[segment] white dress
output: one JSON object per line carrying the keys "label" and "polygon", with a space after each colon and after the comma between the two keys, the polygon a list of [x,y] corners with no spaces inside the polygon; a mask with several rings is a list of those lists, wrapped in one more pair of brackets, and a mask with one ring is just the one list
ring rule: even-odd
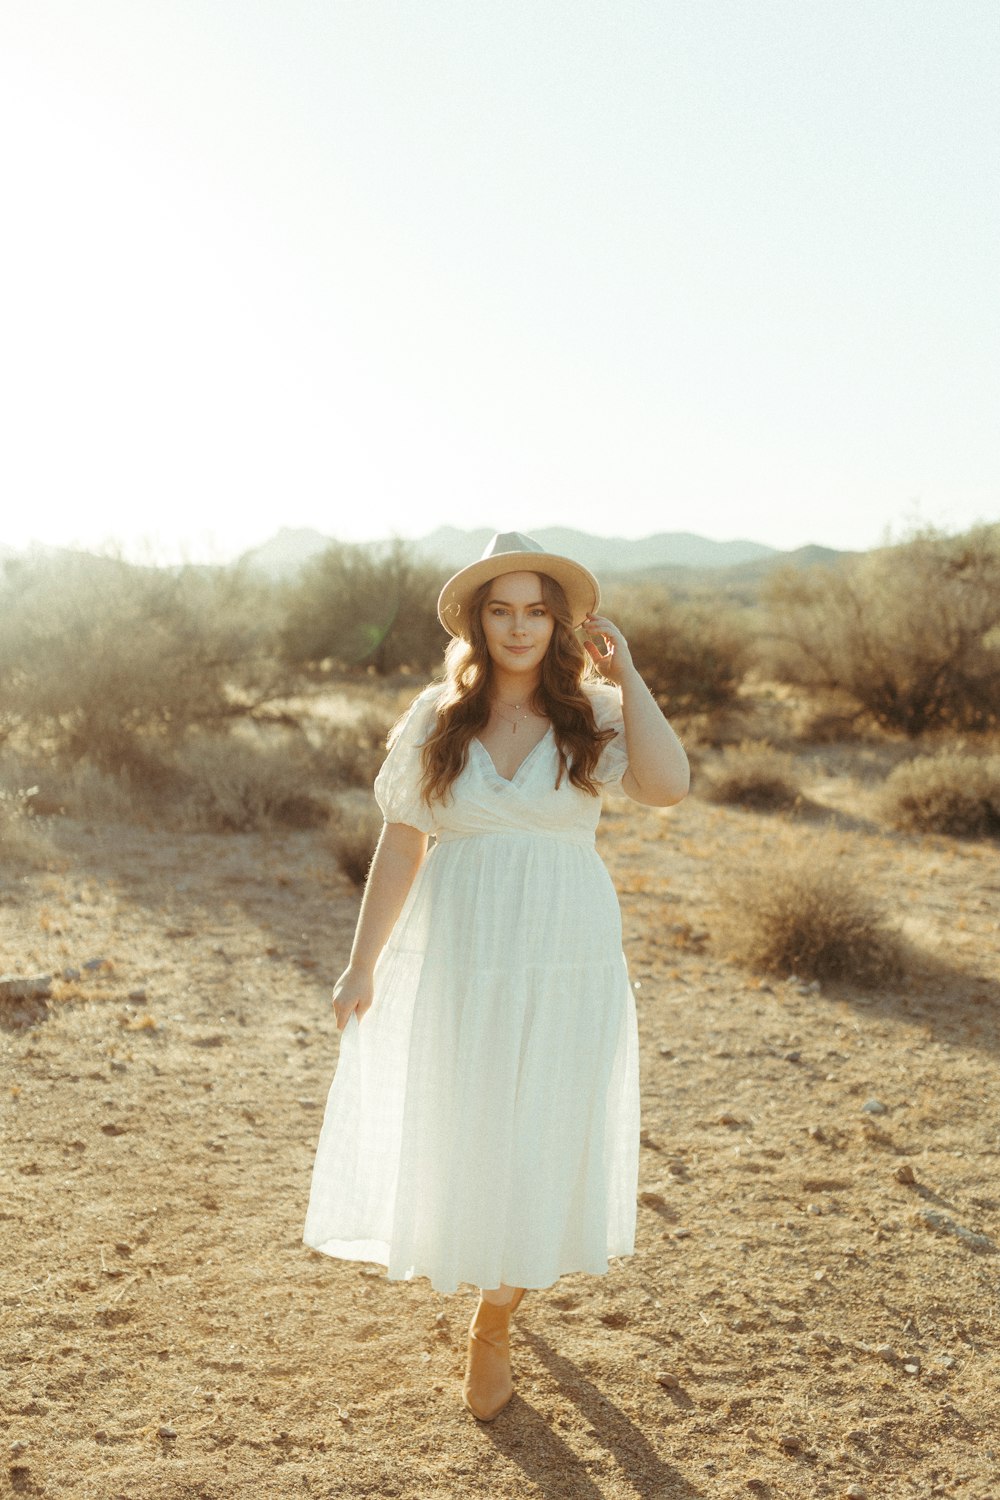
{"label": "white dress", "polygon": [[[639,1125],[638,1046],[634,1001],[622,949],[618,899],[594,841],[602,801],[564,780],[556,790],[558,756],[551,728],[508,782],[477,739],[445,805],[420,798],[420,747],[434,726],[436,687],[418,697],[375,782],[376,797],[387,821],[409,824],[435,836],[375,970],[375,1001],[360,1023],[352,1016],[344,1030],[314,1167],[304,1243],[331,1256],[381,1263],[393,1279],[425,1275],[439,1292],[455,1291],[460,1283],[546,1287],[566,1272],[606,1273],[609,1259],[634,1249]],[[620,694],[609,684],[587,683],[598,725],[618,730],[602,753],[596,779],[617,784],[627,767]]]}

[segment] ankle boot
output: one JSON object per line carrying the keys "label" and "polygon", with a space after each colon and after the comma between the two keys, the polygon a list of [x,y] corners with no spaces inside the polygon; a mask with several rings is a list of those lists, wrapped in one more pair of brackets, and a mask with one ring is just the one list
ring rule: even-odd
{"label": "ankle boot", "polygon": [[523,1296],[524,1288],[517,1288],[508,1303],[497,1306],[481,1297],[469,1328],[467,1368],[463,1385],[463,1402],[480,1421],[491,1421],[509,1401],[513,1393],[509,1354],[509,1318]]}

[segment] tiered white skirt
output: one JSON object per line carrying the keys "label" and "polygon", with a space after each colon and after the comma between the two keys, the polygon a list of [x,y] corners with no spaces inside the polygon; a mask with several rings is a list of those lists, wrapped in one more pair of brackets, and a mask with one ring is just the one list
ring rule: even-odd
{"label": "tiered white skirt", "polygon": [[634,1001],[622,952],[618,900],[591,837],[507,832],[442,839],[426,859],[376,970],[376,1001],[360,1023],[353,1017],[344,1030],[315,1163],[305,1242],[326,1255],[383,1263],[392,1279],[426,1275],[438,1291],[453,1291],[462,1283],[544,1287],[571,1270],[603,1274],[611,1257],[629,1254],[634,1246],[639,1119],[638,1054]]}

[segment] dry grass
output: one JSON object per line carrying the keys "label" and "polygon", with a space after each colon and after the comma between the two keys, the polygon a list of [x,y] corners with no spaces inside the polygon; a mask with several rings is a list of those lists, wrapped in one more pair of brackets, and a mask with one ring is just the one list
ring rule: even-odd
{"label": "dry grass", "polygon": [[722,933],[725,948],[739,962],[756,971],[813,980],[836,980],[859,985],[887,982],[903,971],[903,948],[900,936],[889,926],[879,902],[870,895],[850,863],[824,842],[814,838],[802,849],[772,848],[749,868],[739,870],[722,883],[719,892],[723,910]]}
{"label": "dry grass", "polygon": [[897,767],[888,778],[879,799],[880,814],[895,827],[908,831],[941,833],[964,837],[1000,837],[1000,755],[978,756],[958,751],[919,757]]}
{"label": "dry grass", "polygon": [[718,804],[735,805],[759,811],[783,811],[793,807],[802,800],[802,787],[798,769],[792,756],[766,746],[745,742],[739,746],[724,750],[718,758],[703,769],[698,778],[697,789],[705,799]]}

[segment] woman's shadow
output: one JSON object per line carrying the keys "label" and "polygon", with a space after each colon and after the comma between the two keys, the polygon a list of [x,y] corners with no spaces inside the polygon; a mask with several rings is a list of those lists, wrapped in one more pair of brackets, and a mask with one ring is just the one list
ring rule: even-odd
{"label": "woman's shadow", "polygon": [[[519,1337],[554,1378],[562,1395],[576,1406],[619,1469],[622,1477],[643,1500],[697,1500],[705,1494],[659,1457],[646,1437],[571,1361],[558,1354],[539,1334],[520,1328]],[[515,1393],[506,1417],[485,1429],[494,1445],[549,1500],[604,1500],[608,1489],[594,1481],[581,1459],[558,1434],[548,1419],[540,1416],[528,1402]],[[671,1392],[677,1404],[690,1404],[681,1392]]]}

